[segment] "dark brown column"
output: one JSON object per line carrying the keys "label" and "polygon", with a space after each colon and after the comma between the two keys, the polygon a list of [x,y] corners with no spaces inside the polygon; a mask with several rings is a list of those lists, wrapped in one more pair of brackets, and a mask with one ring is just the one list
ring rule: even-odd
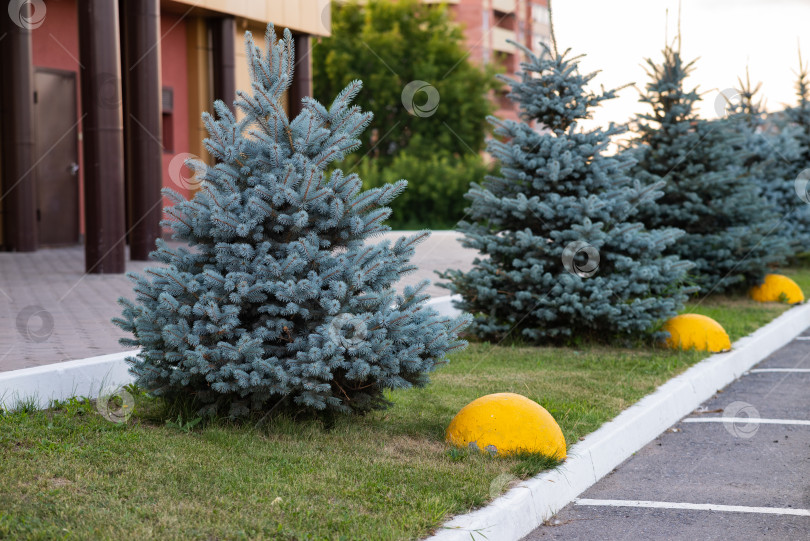
{"label": "dark brown column", "polygon": [[[2,200],[4,245],[10,249],[23,252],[34,251],[37,247],[35,153],[33,119],[33,75],[31,33],[28,22],[30,13],[21,13],[21,17],[16,20],[3,11],[0,15],[0,66],[5,80],[0,86],[0,132],[2,171],[2,189],[0,193]],[[31,6],[26,3],[21,6],[21,10],[28,10]]]}
{"label": "dark brown column", "polygon": [[312,80],[311,37],[306,34],[296,34],[294,37],[295,55],[295,70],[292,83],[289,92],[289,116],[291,119],[298,115],[302,109],[301,99],[306,96],[312,96],[313,91]]}
{"label": "dark brown column", "polygon": [[162,213],[162,171],[161,88],[159,30],[160,19],[159,0],[128,0],[121,4],[123,10],[123,24],[124,62],[122,71],[125,87],[125,115],[124,119],[126,150],[126,182],[128,199],[130,256],[131,260],[147,260],[149,254],[155,247],[155,241],[161,234],[160,221]]}
{"label": "dark brown column", "polygon": [[87,273],[122,273],[125,269],[125,231],[123,141],[118,8],[117,2],[106,0],[78,0],[79,47],[81,70],[81,96],[83,132],[85,223],[86,231],[85,264]]}
{"label": "dark brown column", "polygon": [[226,17],[211,20],[213,55],[213,89],[214,99],[221,99],[232,111],[235,98],[235,42],[236,36],[235,19],[231,17]]}

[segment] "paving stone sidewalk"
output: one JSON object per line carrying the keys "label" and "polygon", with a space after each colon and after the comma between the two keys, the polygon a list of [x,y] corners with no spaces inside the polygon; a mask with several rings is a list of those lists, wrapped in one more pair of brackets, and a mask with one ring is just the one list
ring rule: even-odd
{"label": "paving stone sidewalk", "polygon": [[[525,541],[556,540],[735,540],[739,539],[788,540],[810,539],[810,426],[810,340],[810,328],[799,337],[777,351],[642,449],[528,536]],[[733,510],[709,510],[676,508],[672,503],[735,506]],[[719,421],[724,413],[739,420],[731,422],[706,422],[707,417]],[[756,418],[779,422],[757,423]]]}
{"label": "paving stone sidewalk", "polygon": [[[109,321],[121,313],[116,301],[121,296],[132,297],[132,283],[123,275],[84,275],[84,247],[42,249],[33,253],[0,253],[0,372],[118,352],[126,349],[117,342],[125,334]],[[451,268],[469,269],[476,252],[460,247],[457,233],[450,231],[438,231],[417,247],[413,262],[419,269],[403,277],[397,288],[427,279],[432,282],[428,292],[432,297],[447,295],[448,291],[436,285],[437,277],[433,271]],[[139,271],[155,263],[127,261],[127,271]],[[382,237],[391,240],[413,232],[391,232]]]}

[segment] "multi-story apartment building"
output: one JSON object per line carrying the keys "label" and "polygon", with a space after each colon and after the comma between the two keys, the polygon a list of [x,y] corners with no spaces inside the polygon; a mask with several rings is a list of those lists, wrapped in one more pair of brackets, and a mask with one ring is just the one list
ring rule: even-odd
{"label": "multi-story apartment building", "polygon": [[[534,51],[539,50],[539,42],[550,43],[550,21],[547,0],[445,0],[457,22],[463,26],[470,59],[480,64],[494,63],[503,69],[504,73],[510,75],[518,70],[521,59],[519,51],[509,41],[517,42]],[[494,95],[498,108],[496,116],[516,119],[516,110],[513,105],[507,98],[505,90]],[[437,0],[424,0],[431,3],[441,3]]]}

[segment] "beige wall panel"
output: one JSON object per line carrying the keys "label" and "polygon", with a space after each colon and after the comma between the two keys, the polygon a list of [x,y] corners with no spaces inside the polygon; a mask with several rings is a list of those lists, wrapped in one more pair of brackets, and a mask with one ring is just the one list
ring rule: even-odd
{"label": "beige wall panel", "polygon": [[202,141],[208,135],[201,118],[201,111],[212,111],[213,98],[211,88],[211,79],[209,59],[210,49],[206,20],[201,18],[189,18],[187,25],[187,40],[188,52],[187,56],[189,131],[189,152],[201,157],[207,161],[212,160],[205,151]]}
{"label": "beige wall panel", "polygon": [[328,0],[174,0],[175,3],[237,16],[265,25],[269,22],[273,22],[277,27],[286,28],[299,32],[322,36],[330,35],[330,4]]}
{"label": "beige wall panel", "polygon": [[516,6],[516,0],[492,0],[492,9],[497,10],[504,13],[511,13],[515,12]]}
{"label": "beige wall panel", "polygon": [[511,53],[515,51],[515,47],[506,41],[509,40],[516,41],[516,35],[514,31],[505,29],[498,27],[492,27],[491,31],[492,39],[492,48],[496,51]]}

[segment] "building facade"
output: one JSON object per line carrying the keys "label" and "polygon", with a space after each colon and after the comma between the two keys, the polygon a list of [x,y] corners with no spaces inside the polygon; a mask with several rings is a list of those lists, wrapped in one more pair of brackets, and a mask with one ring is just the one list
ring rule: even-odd
{"label": "building facade", "polygon": [[126,243],[132,259],[145,259],[161,232],[158,224],[165,204],[159,190],[168,186],[187,196],[196,188],[182,162],[187,156],[206,156],[201,143],[206,134],[199,115],[203,111],[211,111],[214,98],[232,104],[236,88],[249,88],[244,45],[244,33],[250,29],[259,46],[263,46],[266,23],[273,22],[279,31],[288,27],[294,34],[297,56],[296,77],[286,99],[296,114],[302,96],[311,95],[310,41],[313,37],[328,35],[330,20],[329,1],[319,0],[11,0],[8,16],[0,15],[0,169],[0,245],[4,250],[31,251],[40,247],[85,244],[87,272],[123,272]]}
{"label": "building facade", "polygon": [[[495,64],[507,75],[513,75],[520,69],[521,53],[510,41],[522,44],[533,51],[538,51],[540,42],[550,44],[550,20],[547,0],[448,0],[443,2],[448,5],[454,18],[463,28],[470,60],[482,65]],[[493,96],[497,106],[496,117],[517,119],[517,109],[506,96],[508,90],[504,89]],[[441,3],[436,0],[425,0],[431,3]]]}
{"label": "building facade", "polygon": [[[310,40],[330,33],[330,1],[324,0],[10,0],[7,16],[0,16],[0,204],[0,250],[31,251],[43,246],[85,245],[87,272],[123,272],[126,244],[132,259],[145,259],[161,232],[159,223],[165,203],[159,191],[168,186],[187,196],[197,187],[183,163],[185,157],[206,155],[201,142],[207,134],[199,116],[202,111],[211,111],[214,98],[231,104],[236,88],[249,88],[243,36],[250,29],[261,47],[267,22],[294,32],[298,59],[296,74],[288,99],[294,114],[302,96],[311,94]],[[452,16],[463,28],[470,59],[480,64],[497,64],[507,75],[519,70],[520,52],[508,41],[512,40],[537,51],[539,41],[549,42],[549,14],[546,0],[447,0]],[[498,116],[509,118],[518,116],[504,89],[494,94]]]}

